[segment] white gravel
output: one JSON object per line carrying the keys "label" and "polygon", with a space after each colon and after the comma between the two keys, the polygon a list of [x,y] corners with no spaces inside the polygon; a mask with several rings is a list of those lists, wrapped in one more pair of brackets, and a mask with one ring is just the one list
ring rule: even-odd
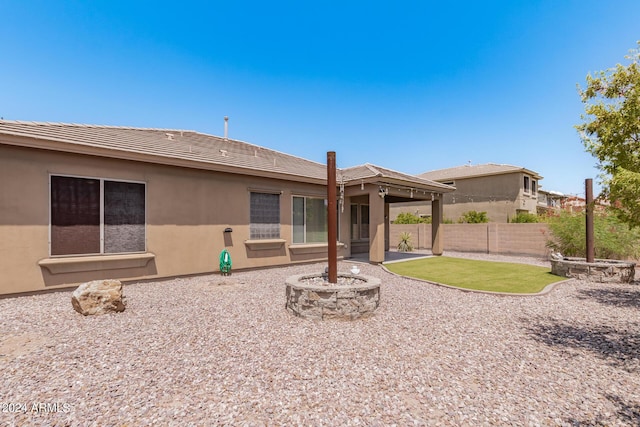
{"label": "white gravel", "polygon": [[[324,270],[324,263],[235,273],[231,277],[205,276],[126,285],[127,309],[122,313],[85,318],[71,308],[71,291],[0,300],[0,426],[71,426],[306,425],[347,426],[432,425],[564,425],[640,425],[640,289],[639,285],[597,284],[575,281],[564,283],[545,296],[534,297],[499,296],[458,291],[394,276],[377,266],[358,264],[364,274],[382,278],[381,305],[372,319],[316,322],[291,316],[284,308],[286,276]],[[348,271],[352,263],[340,262],[339,271]]]}

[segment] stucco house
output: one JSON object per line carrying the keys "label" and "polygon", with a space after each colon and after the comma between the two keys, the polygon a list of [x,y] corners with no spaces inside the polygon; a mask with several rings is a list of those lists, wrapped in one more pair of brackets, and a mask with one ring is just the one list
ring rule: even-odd
{"label": "stucco house", "polygon": [[[225,247],[231,253],[234,269],[262,267],[327,260],[326,213],[326,165],[244,142],[185,130],[155,129],[0,120],[0,295],[69,287],[85,281],[106,278],[133,280],[218,272],[218,256]],[[346,258],[357,252],[368,253],[370,262],[382,262],[388,246],[389,205],[410,200],[422,200],[429,204],[436,220],[441,217],[443,195],[455,189],[447,185],[369,164],[336,170],[338,202],[338,255]],[[434,253],[442,253],[442,234],[438,225],[432,232]]]}
{"label": "stucco house", "polygon": [[[509,165],[488,163],[477,165],[465,165],[422,173],[417,177],[456,187],[454,191],[444,195],[444,206],[443,210],[444,218],[457,221],[463,213],[473,210],[480,212],[486,211],[490,222],[507,222],[520,212],[536,213],[538,202],[538,193],[539,181],[543,179],[538,173],[523,167]],[[401,212],[408,212],[423,216],[431,216],[431,207],[427,204],[417,201],[406,203],[400,203],[393,206],[391,213],[392,220]]]}
{"label": "stucco house", "polygon": [[539,187],[538,194],[538,205],[537,210],[539,214],[546,214],[558,211],[562,209],[568,196],[560,192],[548,190],[545,190]]}

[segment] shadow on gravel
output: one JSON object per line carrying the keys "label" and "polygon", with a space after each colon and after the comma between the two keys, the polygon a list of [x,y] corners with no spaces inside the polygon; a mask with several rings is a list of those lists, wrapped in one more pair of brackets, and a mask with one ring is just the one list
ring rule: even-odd
{"label": "shadow on gravel", "polygon": [[616,289],[586,289],[584,290],[578,290],[578,295],[576,296],[580,299],[593,299],[602,304],[610,305],[618,307],[627,307],[640,309],[640,290]]}
{"label": "shadow on gravel", "polygon": [[625,425],[636,426],[640,426],[640,405],[636,403],[631,403],[624,400],[618,396],[607,394],[603,396],[605,397],[617,406],[617,411],[614,415],[607,417],[598,414],[594,420],[590,420],[571,418],[565,419],[568,425],[579,427],[589,426],[594,427],[607,426],[612,425],[614,421],[621,422]]}
{"label": "shadow on gravel", "polygon": [[549,346],[581,351],[585,350],[595,354],[612,365],[630,372],[640,372],[640,323],[630,323],[627,328],[621,330],[610,326],[602,325],[574,325],[561,320],[551,319],[547,321],[540,319],[536,321],[525,321],[525,327],[535,339]]}
{"label": "shadow on gravel", "polygon": [[626,402],[617,396],[607,394],[606,397],[611,401],[616,404],[619,408],[618,413],[618,418],[623,421],[627,422],[631,425],[637,426],[640,425],[640,404],[636,403],[632,403]]}

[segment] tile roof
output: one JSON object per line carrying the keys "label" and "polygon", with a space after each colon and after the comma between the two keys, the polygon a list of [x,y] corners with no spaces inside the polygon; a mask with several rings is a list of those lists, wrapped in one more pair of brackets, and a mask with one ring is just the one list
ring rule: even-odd
{"label": "tile roof", "polygon": [[[265,176],[324,184],[326,180],[326,165],[245,142],[201,133],[189,130],[162,129],[39,122],[0,120],[0,143],[14,144],[40,148],[119,158],[127,158],[159,163],[261,176]],[[336,179],[359,184],[364,179],[380,181],[381,180],[443,191],[452,191],[453,188],[430,180],[372,165],[367,164],[338,170]]]}
{"label": "tile roof", "polygon": [[214,169],[218,166],[230,167],[254,175],[256,171],[310,178],[314,180],[326,180],[326,166],[322,164],[245,142],[210,135],[188,130],[160,129],[53,123],[0,120],[0,142],[3,142],[3,136],[25,137],[40,140],[64,143],[69,151],[76,151],[73,147],[94,148],[113,151],[113,157],[122,157],[122,153],[134,153],[146,156],[151,161],[162,163],[171,163],[176,160],[199,163],[202,168]]}
{"label": "tile roof", "polygon": [[430,171],[417,175],[422,178],[437,181],[450,180],[484,176],[504,174],[508,173],[523,172],[531,175],[537,179],[542,179],[542,176],[535,172],[522,167],[503,164],[488,163],[479,165],[465,165],[449,168]]}
{"label": "tile roof", "polygon": [[420,177],[418,177],[400,172],[375,165],[367,163],[366,164],[348,168],[341,169],[340,173],[346,182],[353,181],[359,182],[362,180],[370,180],[375,179],[378,181],[387,181],[397,183],[405,183],[409,185],[424,187],[431,189],[438,189],[445,192],[450,191],[454,191],[453,187]]}

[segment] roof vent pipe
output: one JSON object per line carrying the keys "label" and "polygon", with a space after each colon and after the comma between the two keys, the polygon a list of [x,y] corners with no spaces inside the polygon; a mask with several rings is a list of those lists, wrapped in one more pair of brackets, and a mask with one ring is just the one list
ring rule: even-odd
{"label": "roof vent pipe", "polygon": [[227,140],[228,138],[228,116],[225,116],[224,119],[224,139]]}

